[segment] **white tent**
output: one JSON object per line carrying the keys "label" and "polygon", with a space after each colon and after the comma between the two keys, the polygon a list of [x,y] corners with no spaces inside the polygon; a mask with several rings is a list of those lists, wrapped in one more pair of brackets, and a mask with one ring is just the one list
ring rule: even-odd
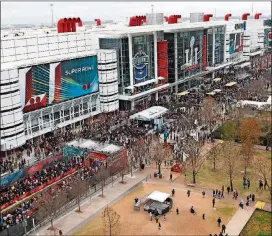
{"label": "white tent", "polygon": [[214,93],[218,93],[222,91],[223,90],[217,89],[213,90]]}
{"label": "white tent", "polygon": [[236,82],[230,82],[225,85],[226,87],[230,87],[238,83]]}
{"label": "white tent", "polygon": [[148,199],[152,199],[150,200],[157,201],[163,203],[170,195],[170,194],[157,191],[153,191],[147,198]]}
{"label": "white tent", "polygon": [[176,96],[183,96],[189,94],[189,92],[187,90],[176,94]]}
{"label": "white tent", "polygon": [[209,92],[205,94],[210,95],[212,96],[216,94],[215,92]]}
{"label": "white tent", "polygon": [[168,111],[168,109],[161,106],[154,106],[147,109],[130,116],[130,119],[134,119],[144,121],[150,121],[160,117]]}
{"label": "white tent", "polygon": [[216,78],[212,80],[215,82],[217,82],[221,80],[221,78]]}

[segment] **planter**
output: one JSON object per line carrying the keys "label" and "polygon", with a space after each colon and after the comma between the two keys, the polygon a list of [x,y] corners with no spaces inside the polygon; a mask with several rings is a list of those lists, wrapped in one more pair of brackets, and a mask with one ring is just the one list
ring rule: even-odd
{"label": "planter", "polygon": [[154,173],[154,177],[156,178],[157,177],[157,173]]}
{"label": "planter", "polygon": [[161,179],[162,178],[162,174],[159,174],[159,178]]}

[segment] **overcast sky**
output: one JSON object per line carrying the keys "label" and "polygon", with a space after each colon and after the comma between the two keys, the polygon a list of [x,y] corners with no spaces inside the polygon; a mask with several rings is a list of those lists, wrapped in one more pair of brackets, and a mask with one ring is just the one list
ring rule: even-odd
{"label": "overcast sky", "polygon": [[[268,17],[271,13],[271,2],[236,2],[234,1],[224,2],[170,2],[166,1],[162,2],[149,2],[142,2],[53,2],[54,21],[57,22],[59,18],[68,17],[79,17],[84,21],[91,21],[95,18],[99,18],[102,20],[120,20],[124,21],[127,17],[135,15],[142,15],[151,11],[151,5],[154,4],[154,12],[162,12],[166,15],[175,14],[179,14],[185,17],[189,17],[190,12],[201,12],[215,14],[216,11],[216,16],[223,16],[227,13],[231,12],[233,16],[241,16],[242,14],[247,12],[252,14],[252,3],[254,15],[256,12],[261,12]],[[51,2],[1,2],[1,24],[32,24],[51,23],[51,13],[50,6]]]}

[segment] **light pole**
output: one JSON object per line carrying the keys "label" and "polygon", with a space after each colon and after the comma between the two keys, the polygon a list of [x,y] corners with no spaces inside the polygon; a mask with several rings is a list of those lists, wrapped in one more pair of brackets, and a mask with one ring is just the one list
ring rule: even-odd
{"label": "light pole", "polygon": [[51,4],[50,3],[51,14],[52,28],[54,25],[54,21],[53,18],[54,20],[53,16],[54,12],[53,14],[53,6],[55,5]]}

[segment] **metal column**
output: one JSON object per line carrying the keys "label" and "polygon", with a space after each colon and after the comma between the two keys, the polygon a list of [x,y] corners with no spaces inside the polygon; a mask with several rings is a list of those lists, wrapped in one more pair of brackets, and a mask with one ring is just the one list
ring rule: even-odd
{"label": "metal column", "polygon": [[175,93],[179,92],[178,91],[178,55],[177,40],[177,33],[174,33],[174,48],[175,56],[174,54],[175,58]]}

